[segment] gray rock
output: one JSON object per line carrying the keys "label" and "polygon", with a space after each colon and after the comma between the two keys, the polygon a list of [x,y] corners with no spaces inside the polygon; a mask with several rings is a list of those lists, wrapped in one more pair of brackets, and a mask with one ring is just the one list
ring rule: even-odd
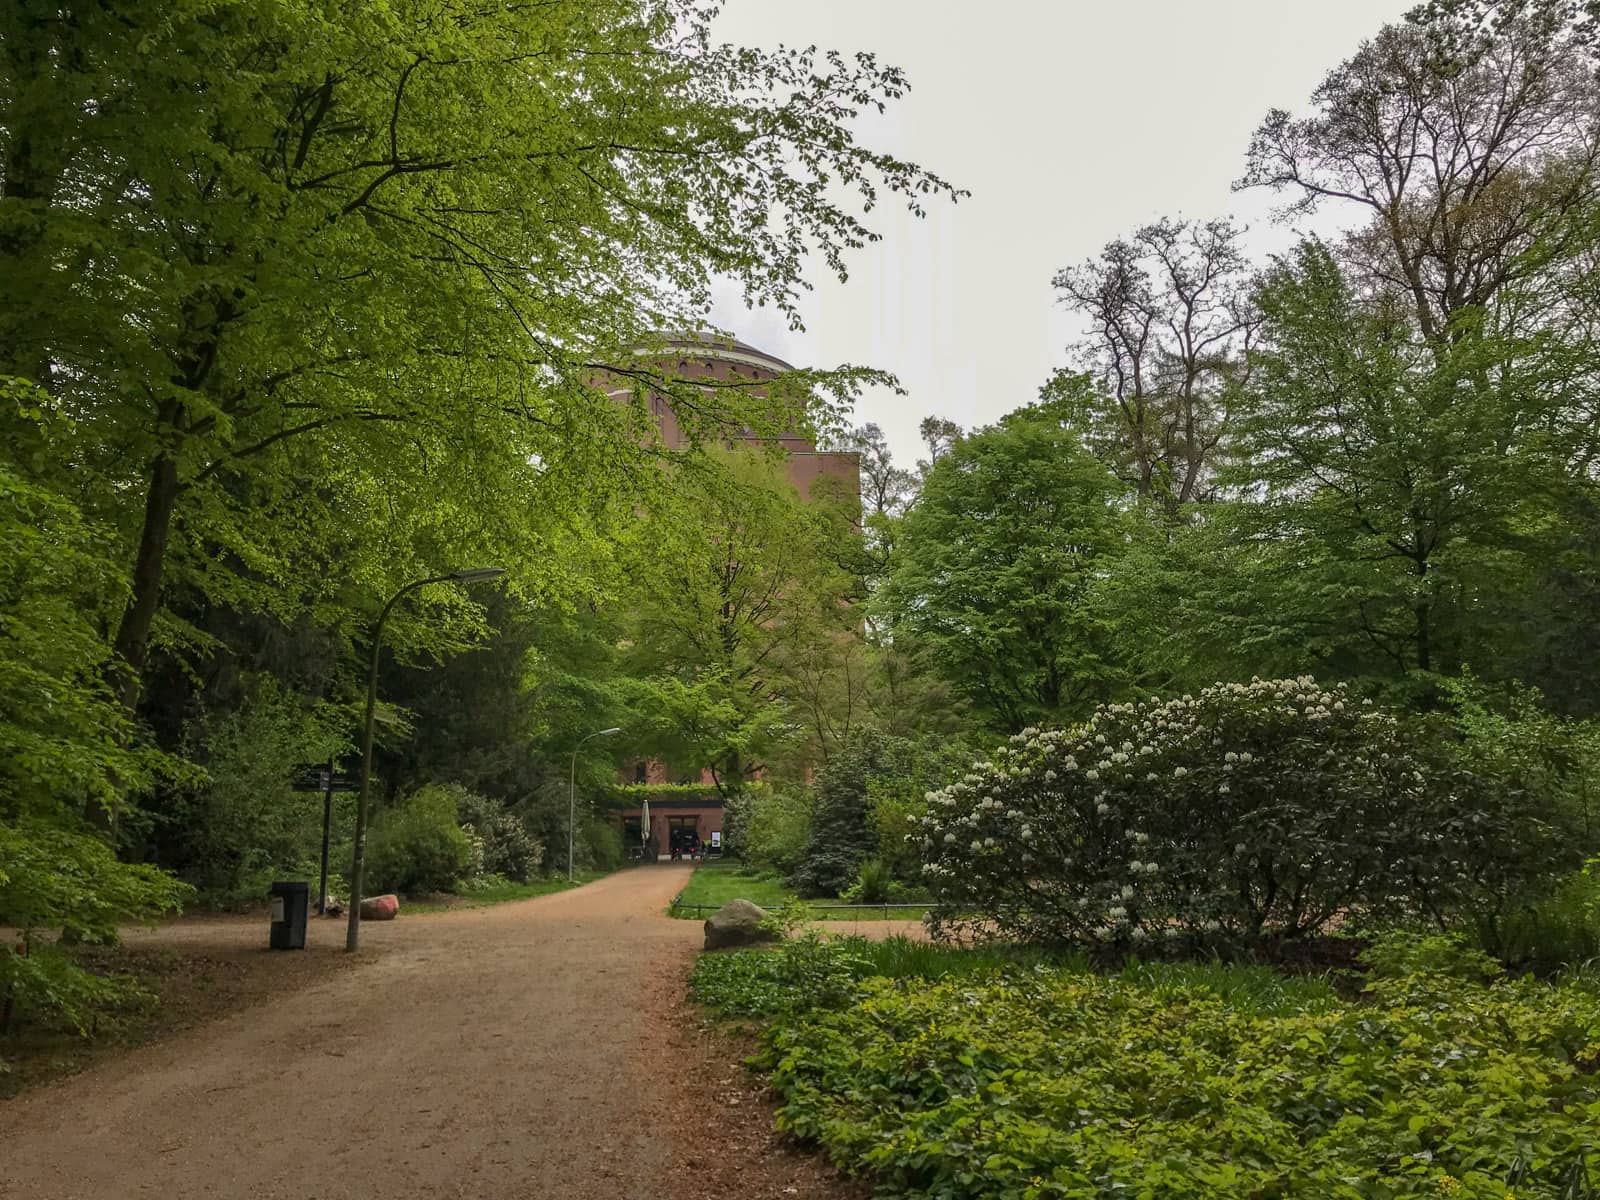
{"label": "gray rock", "polygon": [[770,918],[767,912],[748,900],[736,899],[726,904],[704,923],[705,935],[704,947],[707,951],[758,944],[780,940],[777,931],[763,924]]}

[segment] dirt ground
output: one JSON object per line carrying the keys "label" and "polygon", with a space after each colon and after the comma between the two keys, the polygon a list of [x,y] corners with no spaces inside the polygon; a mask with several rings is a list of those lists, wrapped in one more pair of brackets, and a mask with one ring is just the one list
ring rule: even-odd
{"label": "dirt ground", "polygon": [[[739,1064],[740,1049],[685,1002],[683,984],[702,935],[699,923],[665,919],[661,910],[684,885],[687,865],[631,869],[575,890],[498,906],[363,924],[363,951],[354,963],[341,953],[343,922],[313,920],[305,953],[269,955],[260,919],[184,922],[127,939],[130,953],[174,951],[199,964],[238,1011],[95,1064],[83,1072],[0,1103],[0,1198],[60,1200],[142,1196],[288,1198],[442,1197],[839,1200],[866,1194],[775,1136],[758,1085]],[[255,997],[237,994],[241,979],[269,992]]]}

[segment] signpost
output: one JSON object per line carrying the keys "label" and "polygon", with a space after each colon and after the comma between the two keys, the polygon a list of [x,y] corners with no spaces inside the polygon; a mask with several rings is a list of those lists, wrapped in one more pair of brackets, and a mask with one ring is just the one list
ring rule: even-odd
{"label": "signpost", "polygon": [[299,773],[293,788],[298,791],[323,791],[324,805],[322,834],[318,909],[319,915],[326,915],[328,896],[327,886],[328,876],[332,797],[334,791],[354,791],[359,789],[359,781],[348,776],[336,775],[334,759],[330,759],[325,766],[316,768],[304,768]]}

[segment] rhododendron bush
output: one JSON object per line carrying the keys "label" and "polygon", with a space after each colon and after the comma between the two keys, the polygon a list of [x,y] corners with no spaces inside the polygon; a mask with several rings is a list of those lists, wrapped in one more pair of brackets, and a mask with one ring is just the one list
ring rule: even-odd
{"label": "rhododendron bush", "polygon": [[1520,794],[1459,770],[1432,733],[1357,699],[1343,687],[1324,688],[1305,678],[1218,685],[1178,700],[1104,705],[1080,728],[1062,731],[1025,730],[953,785],[931,795],[920,835],[926,881],[952,916],[933,917],[936,933],[973,928],[999,936],[1123,947],[1161,941],[1177,948],[1247,946],[1265,937],[1306,937],[1344,917],[1444,917],[1462,905],[1513,892],[1526,870],[1546,869],[1566,852],[1559,834]]}

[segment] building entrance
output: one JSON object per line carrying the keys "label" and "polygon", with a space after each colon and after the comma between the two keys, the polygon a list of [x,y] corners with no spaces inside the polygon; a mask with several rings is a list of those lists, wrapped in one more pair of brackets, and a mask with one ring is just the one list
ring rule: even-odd
{"label": "building entrance", "polygon": [[668,829],[668,846],[670,857],[675,859],[692,857],[700,851],[701,842],[698,831],[699,819],[697,815],[669,815],[667,819]]}

